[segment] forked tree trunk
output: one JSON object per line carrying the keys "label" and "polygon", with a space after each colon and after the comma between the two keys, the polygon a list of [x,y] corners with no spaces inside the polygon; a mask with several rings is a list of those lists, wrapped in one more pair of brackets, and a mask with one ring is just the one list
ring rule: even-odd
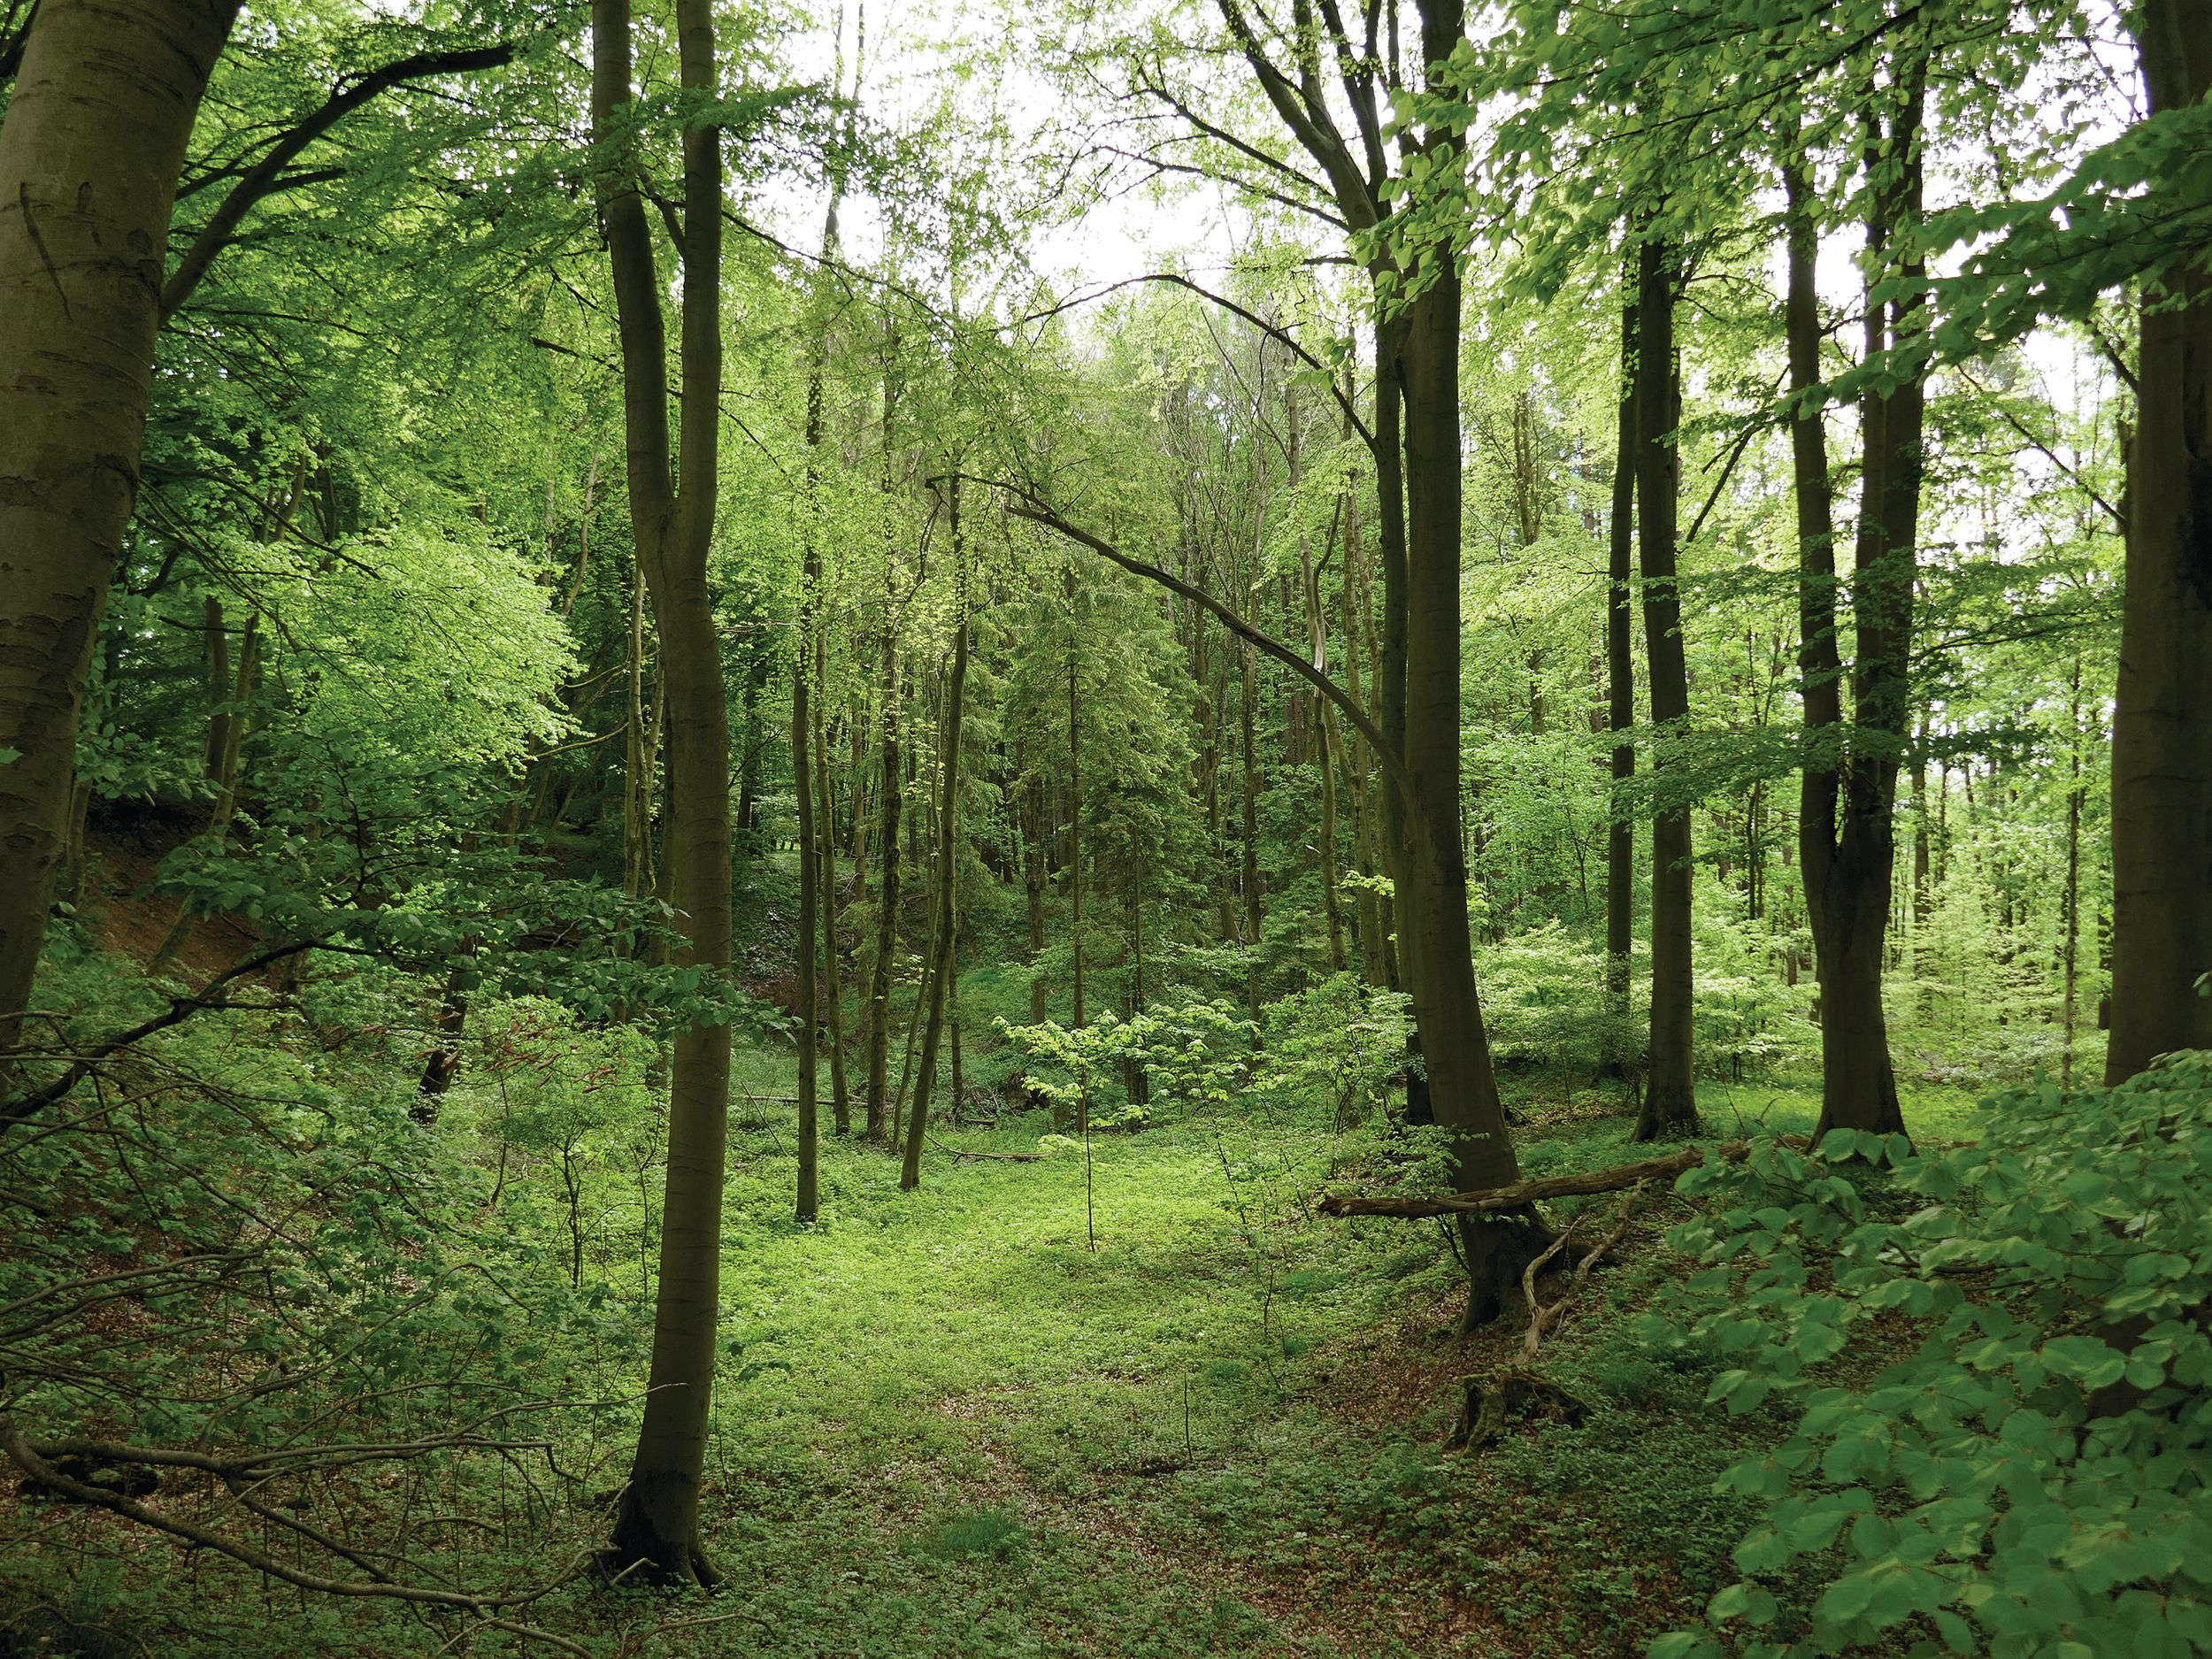
{"label": "forked tree trunk", "polygon": [[[622,366],[632,530],[657,621],[668,718],[669,804],[664,859],[669,899],[683,939],[679,964],[725,982],[731,964],[731,848],[728,707],[706,569],[715,516],[721,369],[721,170],[719,130],[707,119],[691,119],[682,131],[680,449],[670,433],[663,294],[633,155],[624,154],[625,106],[633,100],[629,0],[594,0],[592,114],[595,139],[615,152],[597,178],[598,203],[612,268]],[[654,1578],[711,1584],[717,1578],[699,1540],[698,1506],[714,1377],[730,1052],[728,1025],[701,1020],[677,1036],[671,1071],[668,1157],[648,1394],[631,1474],[620,1497],[611,1541],[614,1559]],[[718,85],[711,0],[676,0],[680,82],[695,98],[710,98]]]}
{"label": "forked tree trunk", "polygon": [[0,1087],[30,998],[72,810],[75,741],[87,672],[138,478],[173,195],[198,105],[238,8],[236,0],[42,0],[32,18],[0,133],[0,750],[15,753],[0,769]]}
{"label": "forked tree trunk", "polygon": [[[1835,529],[1822,417],[1801,400],[1792,421],[1801,549],[1801,672],[1805,689],[1807,745],[1801,798],[1800,854],[1820,989],[1824,1100],[1816,1138],[1836,1127],[1892,1134],[1903,1130],[1887,1036],[1882,986],[1894,877],[1894,808],[1900,759],[1910,726],[1909,675],[1924,396],[1917,378],[1861,404],[1864,451],[1852,595],[1856,649],[1851,674],[1855,709],[1849,727],[1843,723],[1836,620]],[[1786,323],[1793,390],[1817,383],[1819,326],[1812,277],[1817,241],[1801,162],[1785,168],[1791,219]],[[1917,219],[1920,206],[1918,141],[1922,65],[1907,72],[1885,177],[1870,180],[1870,236],[1885,257]],[[1890,305],[1870,304],[1866,327],[1869,353],[1885,350],[1911,328],[1919,301],[1910,296]]]}
{"label": "forked tree trunk", "polygon": [[[2112,751],[2113,926],[2110,1028],[2106,1080],[2124,1081],[2165,1051],[2212,1048],[2212,1002],[2197,983],[2212,966],[2212,282],[2200,264],[2177,259],[2173,271],[2147,286],[2140,326],[2137,428],[2128,457],[2125,590]],[[2212,4],[2206,0],[2144,0],[2136,24],[2143,78],[2153,113],[2193,107],[2212,89]]]}
{"label": "forked tree trunk", "polygon": [[[1648,238],[1639,244],[1636,353],[1636,528],[1643,588],[1643,611],[1651,711],[1655,728],[1654,772],[1663,777],[1671,768],[1670,750],[1680,741],[1689,714],[1686,655],[1676,583],[1678,396],[1673,319],[1677,274],[1671,248]],[[1693,1044],[1692,845],[1691,810],[1687,801],[1660,806],[1652,826],[1651,1005],[1646,1089],[1632,1137],[1640,1142],[1697,1126]]]}

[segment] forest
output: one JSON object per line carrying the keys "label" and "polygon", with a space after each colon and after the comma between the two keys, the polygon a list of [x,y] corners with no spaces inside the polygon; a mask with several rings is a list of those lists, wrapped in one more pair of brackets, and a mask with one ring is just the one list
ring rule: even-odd
{"label": "forest", "polygon": [[0,0],[0,1659],[1186,1656],[2170,1659],[2212,1653],[2212,0]]}

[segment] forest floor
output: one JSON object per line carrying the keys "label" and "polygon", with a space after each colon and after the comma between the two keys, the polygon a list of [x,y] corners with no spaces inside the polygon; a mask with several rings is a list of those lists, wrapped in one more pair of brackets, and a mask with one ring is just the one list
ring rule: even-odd
{"label": "forest floor", "polygon": [[[1521,1363],[1522,1320],[1459,1340],[1454,1270],[1432,1223],[1326,1221],[1311,1211],[1333,1141],[1322,1127],[1240,1120],[1174,1124],[1054,1148],[1041,1162],[931,1159],[920,1194],[899,1194],[893,1159],[846,1141],[825,1150],[822,1221],[807,1230],[787,1221],[791,1164],[783,1132],[761,1126],[734,1135],[724,1379],[710,1464],[710,1544],[736,1597],[702,1609],[714,1622],[655,1639],[667,1652],[923,1659],[927,1655],[1461,1655],[1560,1659],[1633,1654],[1734,1576],[1727,1561],[1751,1514],[1712,1486],[1727,1464],[1780,1433],[1779,1416],[1732,1421],[1701,1402],[1717,1356],[1631,1335],[1625,1321],[1683,1262],[1657,1241],[1671,1205],[1654,1199],[1617,1267],[1600,1271],[1540,1363],[1592,1408],[1580,1426],[1517,1425],[1502,1444],[1464,1457],[1443,1448],[1465,1377]],[[1524,1162],[1540,1173],[1622,1161],[1624,1121],[1592,1102],[1546,1109],[1531,1100]],[[1705,1108],[1716,1132],[1762,1117],[1772,1131],[1808,1128],[1816,1102],[1796,1089],[1714,1088]],[[944,1133],[944,1145],[985,1153],[1035,1152],[1048,1125],[1032,1115]],[[1912,1103],[1924,1133],[1939,1133],[1954,1102],[1939,1094]]]}

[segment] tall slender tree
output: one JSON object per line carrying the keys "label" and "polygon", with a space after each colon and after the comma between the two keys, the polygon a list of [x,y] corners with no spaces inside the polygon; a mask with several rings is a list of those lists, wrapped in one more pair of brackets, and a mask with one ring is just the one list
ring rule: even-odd
{"label": "tall slender tree", "polygon": [[[1655,749],[1655,780],[1663,791],[1677,788],[1680,765],[1669,764],[1690,717],[1687,666],[1677,583],[1679,394],[1674,320],[1680,265],[1678,251],[1657,234],[1645,234],[1638,242],[1635,319],[1636,526]],[[1655,813],[1652,830],[1650,1033],[1645,1093],[1632,1138],[1640,1141],[1695,1127],[1693,978],[1693,834],[1689,800],[1662,798]]]}
{"label": "tall slender tree", "polygon": [[[706,571],[717,503],[721,369],[722,159],[712,104],[718,81],[712,0],[676,0],[679,76],[687,111],[680,137],[682,189],[677,249],[680,272],[679,430],[672,435],[667,390],[667,327],[636,142],[629,0],[593,0],[592,108],[596,200],[612,270],[623,376],[627,484],[633,534],[657,625],[668,718],[669,806],[664,859],[671,902],[683,941],[680,964],[726,980],[732,952],[730,774],[727,697]],[[700,1541],[698,1512],[716,1355],[730,1044],[727,1023],[702,1018],[677,1037],[671,1071],[667,1165],[651,1358],[643,1422],[612,1532],[615,1555],[658,1578],[712,1584],[717,1577]]]}

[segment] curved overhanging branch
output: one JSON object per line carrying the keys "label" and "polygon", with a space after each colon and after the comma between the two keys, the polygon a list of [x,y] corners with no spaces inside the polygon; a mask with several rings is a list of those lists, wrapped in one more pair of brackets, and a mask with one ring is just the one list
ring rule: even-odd
{"label": "curved overhanging branch", "polygon": [[1290,331],[1269,321],[1240,304],[1179,273],[1150,273],[1129,278],[1023,316],[1020,323],[1045,320],[1079,305],[1090,303],[1132,287],[1154,282],[1179,288],[1240,319],[1292,352],[1326,381],[1330,395],[1371,451],[1376,448],[1377,438],[1353,403],[1338,386],[1333,372],[1301,343]]}
{"label": "curved overhanging branch", "polygon": [[1006,480],[966,474],[950,474],[998,491],[1007,497],[1007,510],[1016,516],[1050,528],[1135,575],[1165,588],[1204,609],[1237,637],[1293,671],[1333,704],[1372,749],[1406,803],[1408,825],[1423,822],[1409,768],[1377,725],[1346,691],[1306,657],[1247,623],[1228,606],[1164,569],[1124,553],[1102,539],[1067,521],[1025,487]]}
{"label": "curved overhanging branch", "polygon": [[158,313],[165,320],[188,299],[218,253],[232,242],[249,211],[270,194],[309,180],[300,176],[286,179],[283,169],[345,116],[392,88],[443,75],[471,73],[510,64],[521,50],[519,42],[509,42],[480,48],[421,52],[383,65],[340,87],[316,110],[281,134],[257,164],[239,179],[195,238],[159,291]]}

